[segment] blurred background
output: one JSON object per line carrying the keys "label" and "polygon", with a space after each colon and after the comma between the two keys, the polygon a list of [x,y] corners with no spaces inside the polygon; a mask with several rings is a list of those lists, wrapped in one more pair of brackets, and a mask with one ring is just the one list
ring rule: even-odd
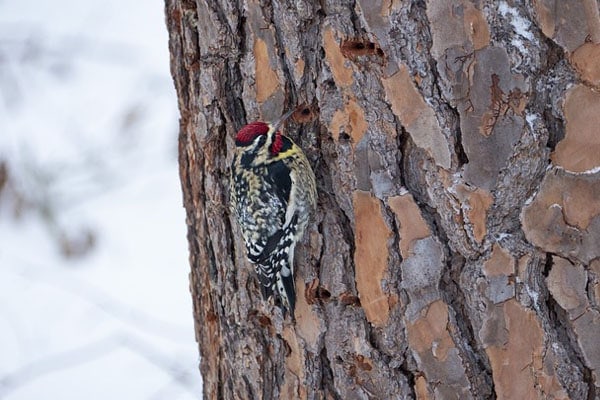
{"label": "blurred background", "polygon": [[169,72],[169,55],[162,0],[133,0],[0,0],[0,399],[194,399],[200,397],[201,386],[188,281],[188,260],[185,221],[176,160],[178,117],[176,97]]}

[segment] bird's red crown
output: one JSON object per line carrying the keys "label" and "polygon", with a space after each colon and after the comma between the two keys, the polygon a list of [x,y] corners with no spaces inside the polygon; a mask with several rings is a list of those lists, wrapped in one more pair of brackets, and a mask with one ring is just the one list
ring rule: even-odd
{"label": "bird's red crown", "polygon": [[237,146],[246,146],[252,143],[256,137],[262,135],[266,135],[269,130],[269,125],[263,122],[257,121],[246,125],[239,130],[236,136],[235,142]]}

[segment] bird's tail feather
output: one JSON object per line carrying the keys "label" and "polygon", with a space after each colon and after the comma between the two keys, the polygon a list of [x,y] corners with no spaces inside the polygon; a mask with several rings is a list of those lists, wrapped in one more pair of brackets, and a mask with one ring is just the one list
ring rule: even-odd
{"label": "bird's tail feather", "polygon": [[279,298],[284,309],[294,318],[295,300],[295,290],[293,272],[293,268],[290,264],[291,261],[287,255],[284,258],[272,257],[259,264],[255,264],[259,278],[262,295],[266,301],[276,293]]}

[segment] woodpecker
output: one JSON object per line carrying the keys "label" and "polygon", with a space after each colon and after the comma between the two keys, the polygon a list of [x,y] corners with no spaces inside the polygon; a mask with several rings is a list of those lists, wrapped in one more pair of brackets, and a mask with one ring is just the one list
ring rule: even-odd
{"label": "woodpecker", "polygon": [[231,207],[243,236],[249,261],[253,263],[259,280],[263,296],[267,300],[275,294],[280,298],[283,307],[294,319],[295,298],[294,275],[294,248],[303,235],[311,213],[315,208],[317,199],[315,176],[304,153],[298,145],[279,131],[279,126],[293,113],[293,109],[274,123],[254,122],[247,124],[238,131],[235,141],[236,149],[231,168]]}

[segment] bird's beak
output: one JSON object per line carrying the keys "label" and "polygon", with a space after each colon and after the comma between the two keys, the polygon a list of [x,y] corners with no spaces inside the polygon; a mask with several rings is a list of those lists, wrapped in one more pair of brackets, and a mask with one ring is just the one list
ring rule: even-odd
{"label": "bird's beak", "polygon": [[279,128],[295,111],[295,109],[291,109],[293,110],[290,110],[284,114],[277,120],[272,124],[272,128],[275,133]]}

